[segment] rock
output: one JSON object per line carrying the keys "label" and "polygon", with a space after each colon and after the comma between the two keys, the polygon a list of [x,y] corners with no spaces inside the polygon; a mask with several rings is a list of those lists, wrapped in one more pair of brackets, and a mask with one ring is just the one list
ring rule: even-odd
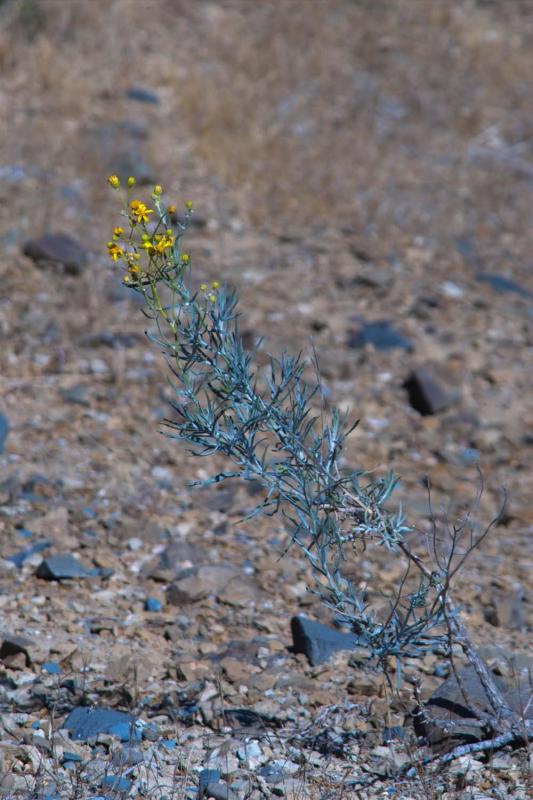
{"label": "rock", "polygon": [[133,766],[142,763],[144,760],[144,756],[142,752],[134,748],[129,747],[125,747],[113,755],[112,762],[113,766],[123,769],[125,767]]}
{"label": "rock", "polygon": [[393,726],[384,728],[382,734],[382,744],[386,745],[394,741],[403,741],[406,736],[406,732],[404,727],[400,725]]}
{"label": "rock", "polygon": [[[69,526],[68,512],[65,507],[57,507],[42,516],[31,520],[31,530],[34,534],[48,537],[52,537],[60,542],[64,546],[68,539],[68,524]],[[36,481],[24,485],[24,490],[29,491],[33,494],[41,489]],[[77,542],[73,539],[72,545]]]}
{"label": "rock", "polygon": [[422,415],[430,415],[439,413],[458,400],[458,390],[446,387],[436,374],[436,368],[431,365],[421,365],[415,367],[406,380],[404,386],[408,393],[410,405]]}
{"label": "rock", "polygon": [[397,348],[411,351],[414,349],[412,343],[404,336],[391,326],[387,320],[366,323],[357,331],[353,331],[348,334],[347,346],[351,348],[358,349],[362,348],[366,345],[373,345],[377,350],[386,351]]}
{"label": "rock", "polygon": [[138,102],[157,105],[161,102],[159,96],[155,91],[142,87],[136,86],[131,86],[126,93],[127,98]]}
{"label": "rock", "polygon": [[69,731],[73,740],[86,740],[96,737],[101,734],[107,734],[116,736],[122,741],[126,742],[136,738],[134,726],[135,718],[128,713],[115,710],[95,707],[94,708],[79,706],[72,710],[63,724],[63,728]]}
{"label": "rock", "polygon": [[79,274],[88,261],[88,255],[81,244],[67,234],[59,233],[49,233],[38,238],[27,241],[23,249],[24,254],[38,263],[43,262],[55,262],[63,265],[69,274]]}
{"label": "rock", "polygon": [[47,673],[53,675],[57,675],[61,674],[61,669],[60,665],[56,662],[48,661],[42,664],[42,669]]}
{"label": "rock", "polygon": [[51,546],[51,541],[47,540],[37,541],[31,546],[22,549],[13,555],[6,558],[10,561],[18,568],[22,567],[22,566],[26,560],[35,554],[42,552]]}
{"label": "rock", "polygon": [[215,783],[219,781],[221,777],[220,771],[215,769],[202,769],[199,774],[199,795],[201,796],[207,786],[211,783]]}
{"label": "rock", "polygon": [[211,798],[214,800],[229,800],[233,795],[230,789],[226,783],[221,781],[208,783],[202,794],[199,793],[198,797]]}
{"label": "rock", "polygon": [[533,297],[533,293],[521,286],[512,279],[499,275],[496,273],[478,272],[475,277],[478,282],[486,283],[493,289],[498,292],[509,292],[519,294],[528,297]]}
{"label": "rock", "polygon": [[207,565],[184,571],[184,576],[176,580],[167,590],[167,601],[174,605],[179,605],[196,602],[210,595],[217,595],[225,589],[230,582],[239,578],[240,572],[231,565],[227,564],[220,564],[216,565]]}
{"label": "rock", "polygon": [[33,640],[27,637],[15,635],[3,634],[2,643],[0,647],[0,662],[8,666],[21,660],[16,657],[22,654],[24,658],[24,666],[30,666],[33,660],[33,651],[35,644]]}
{"label": "rock", "polygon": [[118,775],[107,775],[102,779],[101,788],[110,789],[116,792],[129,792],[133,784],[130,780],[125,777]]}
{"label": "rock", "polygon": [[80,405],[88,408],[90,404],[87,394],[87,387],[82,384],[78,384],[72,387],[60,390],[60,393],[63,400],[68,403]]}
{"label": "rock", "polygon": [[[494,713],[484,689],[473,666],[468,665],[458,670],[459,678],[464,688],[464,695],[453,672],[434,693],[419,714],[414,718],[417,735],[425,737],[429,744],[441,751],[449,750],[459,744],[479,741],[483,734],[482,729],[469,725],[468,720],[475,717],[475,709],[488,713]],[[513,681],[506,682],[492,671],[493,682],[501,692],[504,699],[519,718],[533,719],[533,706],[524,706],[524,699],[530,696],[531,688],[528,670],[522,670]]]}
{"label": "rock", "polygon": [[286,776],[282,766],[280,764],[272,763],[268,763],[260,768],[256,773],[265,780],[269,784],[274,785],[282,782]]}
{"label": "rock", "polygon": [[161,611],[162,607],[162,602],[156,598],[152,597],[147,597],[145,601],[145,611],[156,613]]}
{"label": "rock", "polygon": [[4,451],[5,444],[10,428],[9,422],[7,416],[2,412],[0,412],[0,456]]}
{"label": "rock", "polygon": [[91,574],[75,557],[70,554],[59,554],[46,559],[40,564],[35,573],[37,577],[47,580],[59,580],[84,578]]}
{"label": "rock", "polygon": [[294,616],[291,620],[291,627],[293,639],[293,652],[306,654],[311,665],[315,666],[326,662],[336,652],[354,649],[358,644],[358,640],[355,635],[341,632],[322,624],[300,616]]}

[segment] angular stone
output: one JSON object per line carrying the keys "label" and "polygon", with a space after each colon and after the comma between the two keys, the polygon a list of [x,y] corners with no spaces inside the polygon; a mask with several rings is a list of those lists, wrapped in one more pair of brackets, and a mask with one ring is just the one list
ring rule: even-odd
{"label": "angular stone", "polygon": [[211,782],[205,787],[202,795],[198,795],[201,797],[208,798],[212,798],[212,800],[230,800],[233,796],[230,787],[225,783],[221,781]]}
{"label": "angular stone", "polygon": [[0,455],[4,452],[4,448],[5,444],[10,428],[9,422],[7,416],[2,412],[0,412]]}
{"label": "angular stone", "polygon": [[306,654],[311,665],[315,666],[327,662],[334,653],[354,649],[358,644],[358,640],[355,635],[341,632],[322,624],[300,616],[294,616],[291,620],[291,627],[293,639],[293,652]]}
{"label": "angular stone", "polygon": [[135,718],[128,713],[111,709],[83,707],[79,706],[72,710],[63,724],[63,728],[69,731],[73,740],[85,740],[96,737],[101,734],[115,735],[123,741],[128,741],[136,738],[134,734],[133,725]]}
{"label": "angular stone", "polygon": [[37,553],[39,553],[45,550],[51,546],[51,542],[48,540],[42,540],[44,541],[39,541],[28,547],[20,550],[12,556],[7,557],[7,560],[12,562],[17,568],[20,568],[28,558]]}
{"label": "angular stone", "polygon": [[410,352],[414,349],[412,343],[402,334],[392,327],[390,323],[384,319],[380,321],[366,323],[357,331],[353,331],[349,333],[347,341],[347,346],[351,348],[358,349],[362,348],[366,345],[371,344],[378,350],[383,351],[400,348]]}
{"label": "angular stone", "polygon": [[[490,715],[495,713],[473,666],[469,664],[457,671],[464,691],[464,694],[453,672],[434,693],[424,707],[420,714],[415,717],[415,729],[418,735],[425,737],[428,743],[440,750],[448,750],[459,744],[479,741],[483,734],[483,729],[469,724],[469,719],[475,718],[477,709]],[[492,673],[493,681],[502,694],[503,699],[517,715],[517,720],[523,716],[527,719],[533,719],[533,705],[526,703],[531,694],[531,682],[528,674],[522,671],[514,681],[505,682],[501,677]]]}
{"label": "angular stone", "polygon": [[459,397],[457,390],[445,386],[436,374],[436,370],[429,365],[421,365],[414,368],[404,383],[404,387],[408,393],[410,405],[423,416],[436,414],[453,404]]}
{"label": "angular stone", "polygon": [[2,639],[2,643],[0,647],[0,661],[9,667],[14,658],[22,654],[25,660],[25,666],[30,666],[32,662],[32,652],[34,648],[34,641],[27,637],[15,635],[5,634]]}
{"label": "angular stone", "polygon": [[203,566],[196,569],[186,570],[183,578],[178,578],[167,590],[167,601],[174,605],[179,605],[196,602],[210,595],[216,596],[226,588],[230,582],[239,577],[240,572],[230,565],[224,564]]}
{"label": "angular stone", "polygon": [[515,293],[527,297],[533,297],[533,293],[517,283],[512,279],[500,275],[496,273],[480,272],[475,275],[478,282],[487,283],[491,288],[500,293],[505,292]]}
{"label": "angular stone", "polygon": [[87,393],[87,387],[82,384],[78,384],[69,388],[61,389],[60,392],[62,399],[66,402],[83,406],[87,408],[90,404]]}
{"label": "angular stone", "polygon": [[220,780],[221,774],[219,770],[213,769],[202,769],[199,774],[199,796],[204,792],[206,787],[211,783],[214,783]]}
{"label": "angular stone", "polygon": [[126,93],[127,98],[138,102],[156,105],[160,103],[159,95],[153,90],[137,86],[131,86]]}
{"label": "angular stone", "polygon": [[50,233],[36,239],[29,240],[24,246],[23,251],[26,256],[37,262],[54,262],[62,264],[70,274],[79,274],[88,261],[88,255],[82,246],[74,239],[67,234],[59,233]]}
{"label": "angular stone", "polygon": [[52,581],[53,580],[78,579],[87,577],[90,573],[81,563],[70,554],[59,554],[46,559],[40,564],[35,573],[37,577]]}

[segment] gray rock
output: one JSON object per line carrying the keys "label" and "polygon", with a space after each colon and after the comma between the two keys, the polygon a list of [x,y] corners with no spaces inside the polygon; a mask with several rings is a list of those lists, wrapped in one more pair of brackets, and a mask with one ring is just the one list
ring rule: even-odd
{"label": "gray rock", "polygon": [[208,783],[203,792],[199,797],[207,798],[211,798],[214,800],[229,800],[233,795],[228,785],[221,781]]}
{"label": "gray rock", "polygon": [[51,546],[51,542],[48,540],[42,540],[35,543],[26,548],[20,550],[12,556],[8,556],[6,560],[11,561],[18,568],[20,568],[28,558],[37,553],[39,553]]}
{"label": "gray rock", "polygon": [[137,86],[131,86],[126,93],[127,98],[138,102],[156,105],[160,103],[159,95],[153,90]]}
{"label": "gray rock", "polygon": [[9,421],[6,415],[2,412],[0,412],[0,454],[4,453],[4,448],[5,444],[10,428]]}
{"label": "gray rock", "polygon": [[[484,736],[482,729],[469,724],[469,720],[476,718],[476,709],[489,714],[495,713],[473,666],[468,665],[457,671],[464,693],[453,672],[434,693],[424,707],[414,719],[417,734],[424,737],[432,746],[441,751],[446,751],[460,744],[478,741]],[[517,715],[517,719],[524,715],[526,719],[533,719],[533,706],[527,707],[527,700],[531,692],[531,685],[527,671],[521,671],[514,680],[507,683],[500,677],[492,673],[493,682],[501,692],[504,699]]]}
{"label": "gray rock", "polygon": [[456,401],[459,395],[456,389],[445,386],[443,381],[439,380],[433,369],[429,365],[415,367],[403,385],[408,394],[410,405],[422,415],[432,415],[444,410]]}
{"label": "gray rock", "polygon": [[392,327],[390,323],[384,319],[380,321],[366,323],[357,331],[352,331],[348,337],[347,344],[349,348],[359,349],[368,344],[373,345],[377,350],[386,351],[394,349],[402,349],[410,352],[414,349],[412,343],[402,334]]}
{"label": "gray rock", "polygon": [[293,652],[305,654],[312,666],[318,665],[327,662],[334,653],[341,651],[349,651],[358,646],[358,638],[354,635],[340,632],[321,623],[313,621],[301,616],[294,616],[291,620],[291,627],[293,639]]}
{"label": "gray rock", "polygon": [[215,769],[202,769],[199,775],[199,793],[200,797],[210,783],[215,783],[219,781],[221,777],[220,771]]}
{"label": "gray rock", "polygon": [[59,580],[84,578],[91,574],[81,563],[70,554],[59,554],[46,559],[40,564],[35,573],[37,577],[47,580]]}
{"label": "gray rock", "polygon": [[86,407],[90,405],[90,403],[87,394],[87,387],[82,384],[78,384],[72,387],[60,390],[61,396],[65,402],[80,405]]}
{"label": "gray rock", "polygon": [[9,665],[11,658],[22,653],[26,661],[26,666],[30,665],[33,659],[31,654],[35,646],[33,640],[23,636],[9,634],[5,633],[2,638],[2,642],[0,646],[0,662]]}
{"label": "gray rock", "polygon": [[533,292],[526,289],[517,283],[512,279],[500,275],[496,273],[480,272],[475,275],[478,282],[487,283],[491,288],[500,293],[505,292],[515,293],[527,297],[533,297]]}
{"label": "gray rock", "polygon": [[101,734],[115,735],[123,741],[128,741],[136,738],[134,726],[135,718],[127,713],[112,709],[83,707],[79,706],[72,710],[63,724],[63,728],[70,731],[72,740],[86,740],[96,737]]}
{"label": "gray rock", "polygon": [[88,254],[79,243],[67,234],[61,233],[49,233],[38,238],[27,241],[23,249],[24,254],[38,263],[43,262],[55,262],[63,265],[69,274],[79,274],[88,261]]}

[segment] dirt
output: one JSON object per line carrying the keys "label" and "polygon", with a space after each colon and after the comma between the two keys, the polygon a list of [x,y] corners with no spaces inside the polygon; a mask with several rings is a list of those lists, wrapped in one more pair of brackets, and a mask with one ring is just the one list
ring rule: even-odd
{"label": "dirt", "polygon": [[[402,740],[384,743],[384,729],[402,725],[414,702],[409,681],[395,699],[380,674],[343,654],[316,668],[291,651],[291,616],[301,613],[330,624],[333,618],[306,589],[310,572],[295,550],[282,557],[288,536],[281,516],[241,522],[260,496],[237,484],[195,491],[189,484],[224,465],[190,457],[183,446],[162,435],[172,393],[168,366],[144,333],[146,320],[104,252],[120,208],[106,178],[113,171],[137,174],[142,198],[160,181],[168,202],[194,201],[195,222],[187,238],[195,280],[223,280],[239,289],[245,341],[264,335],[263,353],[316,348],[327,399],[361,420],[345,452],[346,462],[379,476],[391,468],[402,480],[395,496],[413,527],[409,540],[431,559],[435,531],[440,547],[469,510],[474,538],[499,518],[454,579],[454,593],[478,645],[530,656],[533,625],[531,466],[533,419],[532,366],[533,330],[532,230],[533,122],[530,109],[533,3],[403,1],[388,3],[310,0],[187,2],[179,0],[6,0],[0,3],[0,277],[0,410],[9,428],[0,426],[0,638],[16,642],[0,652],[0,792],[5,796],[126,796],[101,782],[109,771],[131,781],[130,796],[196,797],[200,768],[217,770],[237,797],[527,797],[531,787],[531,756],[525,748],[437,771],[419,765],[399,781],[389,778],[394,770],[430,754],[407,726]],[[79,704],[127,711],[147,724],[137,743],[143,762],[125,766],[120,743],[111,735],[78,745],[59,732],[68,713]],[[373,547],[349,568],[377,604],[403,577],[397,556]],[[26,256],[28,241],[56,232],[70,236],[84,251],[75,268]],[[35,575],[43,561],[55,555],[75,555],[87,574],[55,581]],[[361,341],[361,328],[385,320],[409,345],[382,351]],[[419,413],[409,389],[413,374],[428,375],[439,385],[436,413]],[[440,685],[438,654],[407,662],[407,676],[419,675],[423,700]],[[9,559],[38,544],[19,566]],[[239,722],[236,708],[256,712]],[[81,765],[60,755],[78,752]]]}

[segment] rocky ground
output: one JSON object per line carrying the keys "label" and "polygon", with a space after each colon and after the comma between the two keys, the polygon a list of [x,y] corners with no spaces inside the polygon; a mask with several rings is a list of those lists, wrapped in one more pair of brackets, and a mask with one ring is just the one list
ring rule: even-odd
{"label": "rocky ground", "polygon": [[[264,352],[316,346],[327,399],[361,419],[345,453],[348,464],[383,475],[390,466],[403,479],[396,495],[414,529],[410,540],[423,551],[434,535],[428,487],[440,545],[469,508],[475,537],[501,512],[503,491],[509,493],[505,511],[453,581],[463,615],[486,661],[510,689],[522,687],[518,704],[526,716],[533,621],[531,484],[533,301],[531,246],[533,135],[530,98],[533,3],[399,1],[395,4],[312,0],[185,2],[178,0],[5,0],[0,5],[0,273],[3,281],[0,302],[0,793],[1,797],[148,798],[528,798],[532,790],[533,757],[526,748],[458,759],[443,770],[423,761],[456,743],[452,734],[434,730],[433,747],[417,738],[410,720],[416,675],[422,700],[444,692],[447,665],[437,653],[407,662],[401,691],[395,694],[356,646],[346,650],[331,616],[306,589],[310,572],[295,550],[283,555],[288,536],[281,517],[241,522],[262,495],[236,483],[194,491],[189,483],[217,470],[160,433],[172,393],[167,365],[144,335],[146,320],[103,252],[119,210],[105,179],[110,172],[137,175],[143,197],[158,180],[169,203],[194,198],[196,213],[188,242],[197,281],[219,279],[239,287],[245,339],[265,336]],[[350,566],[353,579],[377,603],[401,581],[402,566],[394,554],[377,549]],[[329,627],[318,628],[290,621],[299,614]]]}

